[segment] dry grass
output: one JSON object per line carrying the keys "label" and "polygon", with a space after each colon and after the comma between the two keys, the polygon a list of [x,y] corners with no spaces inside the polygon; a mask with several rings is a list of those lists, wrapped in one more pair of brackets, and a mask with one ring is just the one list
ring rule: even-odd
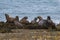
{"label": "dry grass", "polygon": [[25,29],[16,29],[12,30],[14,32],[12,33],[0,33],[0,40],[60,40],[60,31],[53,31],[42,29],[41,30],[37,29],[31,29],[33,30]]}

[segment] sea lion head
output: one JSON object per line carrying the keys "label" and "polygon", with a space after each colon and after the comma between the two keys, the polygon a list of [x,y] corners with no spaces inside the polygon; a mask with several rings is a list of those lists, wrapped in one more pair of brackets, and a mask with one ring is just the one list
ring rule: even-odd
{"label": "sea lion head", "polygon": [[37,18],[34,18],[34,20],[37,20]]}
{"label": "sea lion head", "polygon": [[24,19],[28,19],[27,15],[26,17],[25,15]]}
{"label": "sea lion head", "polygon": [[41,16],[36,17],[40,20],[43,19]]}
{"label": "sea lion head", "polygon": [[47,20],[51,20],[51,17],[49,16],[47,16]]}
{"label": "sea lion head", "polygon": [[18,21],[19,21],[19,17],[17,15],[15,19]]}
{"label": "sea lion head", "polygon": [[7,17],[9,17],[9,15],[7,14],[4,15]]}

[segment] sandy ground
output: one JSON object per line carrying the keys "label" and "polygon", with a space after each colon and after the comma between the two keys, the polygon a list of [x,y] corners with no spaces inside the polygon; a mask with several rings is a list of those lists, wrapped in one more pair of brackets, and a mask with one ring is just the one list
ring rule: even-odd
{"label": "sandy ground", "polygon": [[36,29],[31,30],[33,29],[30,30],[28,29],[16,29],[12,30],[14,32],[12,33],[0,33],[0,40],[60,40],[60,31],[52,31],[46,30],[40,29],[42,30]]}

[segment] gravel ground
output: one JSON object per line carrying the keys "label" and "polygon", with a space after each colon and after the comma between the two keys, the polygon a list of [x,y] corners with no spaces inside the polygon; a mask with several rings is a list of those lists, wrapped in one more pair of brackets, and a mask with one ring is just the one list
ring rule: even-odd
{"label": "gravel ground", "polygon": [[16,29],[12,30],[14,32],[10,33],[0,33],[0,40],[60,40],[60,32],[58,31],[51,31],[47,30],[43,29],[45,30],[41,29],[42,30],[36,29],[30,29],[32,30],[26,29]]}

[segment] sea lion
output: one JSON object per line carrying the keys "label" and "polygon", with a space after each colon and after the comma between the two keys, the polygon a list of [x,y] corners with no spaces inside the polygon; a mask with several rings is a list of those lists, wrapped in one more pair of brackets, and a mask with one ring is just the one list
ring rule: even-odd
{"label": "sea lion", "polygon": [[39,16],[36,18],[40,20],[38,22],[43,19],[41,16]]}
{"label": "sea lion", "polygon": [[19,17],[17,16],[16,15],[15,20],[19,21]]}
{"label": "sea lion", "polygon": [[6,14],[5,14],[7,22],[8,23],[12,23],[16,25],[17,26],[24,26],[20,23],[19,22],[19,17],[17,16],[14,18],[8,16],[10,15]]}
{"label": "sea lion", "polygon": [[24,24],[28,24],[29,22],[27,19],[29,18],[26,16],[24,17],[20,20],[20,23]]}
{"label": "sea lion", "polygon": [[47,16],[48,26],[48,27],[52,27],[50,28],[55,29],[56,27],[54,22],[52,21],[50,16]]}
{"label": "sea lion", "polygon": [[45,20],[40,16],[36,17],[39,19],[38,24],[40,27],[41,28],[47,28],[47,20]]}
{"label": "sea lion", "polygon": [[14,23],[15,25],[23,28],[23,25],[18,21],[14,21]]}
{"label": "sea lion", "polygon": [[16,20],[17,21],[19,21],[19,17],[17,16],[14,18],[11,17],[7,14],[5,14],[5,15],[7,22],[12,23]]}
{"label": "sea lion", "polygon": [[33,24],[37,23],[37,18],[33,18],[35,19],[30,22]]}
{"label": "sea lion", "polygon": [[43,24],[43,18],[40,16],[36,17],[39,19],[38,24],[41,25]]}
{"label": "sea lion", "polygon": [[7,21],[5,22],[12,23],[13,23],[15,19],[15,18],[10,17],[8,14],[5,14],[6,19]]}
{"label": "sea lion", "polygon": [[17,26],[23,27],[23,26],[19,21],[19,17],[17,15],[14,21],[14,24]]}

